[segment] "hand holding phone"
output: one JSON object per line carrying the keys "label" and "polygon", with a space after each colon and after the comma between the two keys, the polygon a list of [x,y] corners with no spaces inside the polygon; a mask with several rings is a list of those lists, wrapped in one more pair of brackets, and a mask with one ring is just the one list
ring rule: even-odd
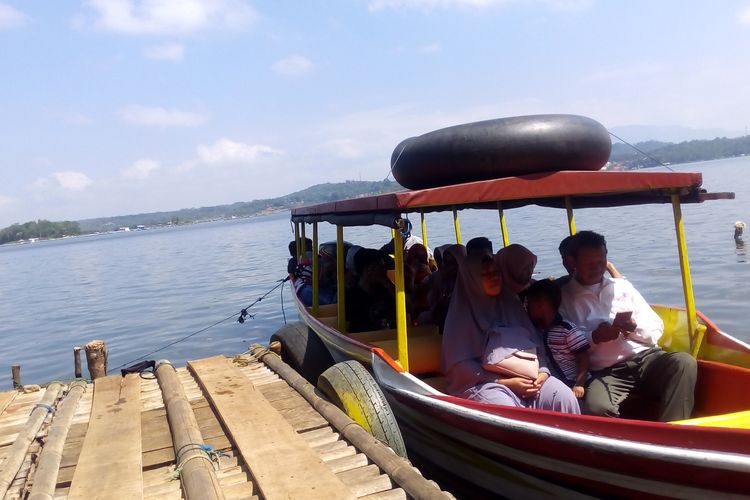
{"label": "hand holding phone", "polygon": [[631,332],[635,330],[637,325],[632,319],[632,311],[623,311],[617,313],[614,319],[612,325],[622,330],[627,332]]}

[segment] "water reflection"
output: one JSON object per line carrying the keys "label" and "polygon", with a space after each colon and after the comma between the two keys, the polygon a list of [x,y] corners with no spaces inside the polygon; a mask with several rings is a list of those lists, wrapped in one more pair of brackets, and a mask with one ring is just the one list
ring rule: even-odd
{"label": "water reflection", "polygon": [[735,228],[734,235],[734,239],[735,241],[737,258],[738,262],[742,263],[746,262],[746,252],[745,243],[743,239],[743,232],[746,227],[746,223],[742,221],[736,221],[734,227]]}
{"label": "water reflection", "polygon": [[746,253],[746,248],[745,241],[741,238],[735,238],[736,251],[737,257],[737,262],[742,263],[747,262]]}

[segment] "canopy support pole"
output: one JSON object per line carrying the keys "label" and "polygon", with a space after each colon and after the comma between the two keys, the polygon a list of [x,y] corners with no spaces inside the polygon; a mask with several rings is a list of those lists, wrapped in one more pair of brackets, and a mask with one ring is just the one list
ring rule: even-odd
{"label": "canopy support pole", "polygon": [[671,195],[674,217],[676,234],[677,240],[681,274],[687,314],[687,324],[692,356],[697,357],[703,338],[703,334],[696,335],[697,318],[690,270],[682,216],[680,200],[680,195],[675,193]]}
{"label": "canopy support pole", "polygon": [[569,234],[572,236],[576,234],[576,226],[574,216],[572,202],[572,198],[569,196],[565,196],[565,204],[567,215],[568,224],[569,230]]}
{"label": "canopy support pole", "polygon": [[313,290],[312,307],[313,315],[317,317],[319,312],[319,271],[318,238],[318,224],[316,222],[312,224],[313,228],[313,237],[312,242],[313,248],[311,249],[312,253]]}
{"label": "canopy support pole", "polygon": [[336,258],[337,272],[337,304],[338,326],[339,333],[346,333],[345,299],[345,262],[344,249],[343,226],[337,224],[337,246]]}
{"label": "canopy support pole", "polygon": [[300,256],[300,260],[303,258],[307,250],[306,247],[306,225],[303,221],[301,224],[300,241],[301,251]]}
{"label": "canopy support pole", "polygon": [[423,245],[427,248],[428,247],[427,230],[427,226],[424,211],[420,211],[421,227],[421,236],[423,241]]}
{"label": "canopy support pole", "polygon": [[500,224],[503,246],[506,247],[509,245],[509,240],[504,211],[502,207],[502,202],[498,201],[497,204]]}
{"label": "canopy support pole", "polygon": [[456,238],[456,243],[458,244],[462,244],[460,226],[459,222],[458,213],[455,207],[455,205],[452,210],[453,214],[454,226]]}
{"label": "canopy support pole", "polygon": [[300,223],[295,221],[294,226],[294,236],[296,248],[296,253],[295,257],[298,259],[301,254],[300,237]]}
{"label": "canopy support pole", "polygon": [[394,244],[395,269],[396,307],[396,319],[397,341],[398,357],[397,361],[405,371],[409,372],[406,311],[404,273],[404,245],[403,238],[399,230],[393,230]]}

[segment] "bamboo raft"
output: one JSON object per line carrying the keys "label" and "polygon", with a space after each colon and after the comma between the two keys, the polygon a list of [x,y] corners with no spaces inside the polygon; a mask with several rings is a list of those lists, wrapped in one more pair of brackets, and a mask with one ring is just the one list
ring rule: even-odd
{"label": "bamboo raft", "polygon": [[316,395],[313,387],[267,350],[257,347],[253,352],[230,358],[218,356],[188,362],[187,367],[175,368],[168,362],[159,363],[153,373],[112,375],[96,379],[93,383],[50,383],[46,389],[26,394],[16,391],[0,393],[0,499],[94,499],[98,498],[195,499],[359,498],[373,500],[416,498],[452,498],[434,483],[425,479],[414,467],[371,436],[336,407]]}

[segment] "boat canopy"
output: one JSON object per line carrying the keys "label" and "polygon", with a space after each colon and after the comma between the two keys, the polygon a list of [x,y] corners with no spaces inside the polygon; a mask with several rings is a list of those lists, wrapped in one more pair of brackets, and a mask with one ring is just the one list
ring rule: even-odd
{"label": "boat canopy", "polygon": [[558,171],[474,182],[420,190],[408,190],[292,208],[292,221],[304,223],[326,222],[343,226],[381,225],[395,228],[402,214],[418,212],[435,212],[466,209],[497,209],[499,202],[504,210],[529,205],[572,209],[658,203],[671,203],[673,194],[679,195],[681,203],[698,203],[712,199],[734,199],[734,193],[708,193],[702,188],[702,174],[697,172]]}

